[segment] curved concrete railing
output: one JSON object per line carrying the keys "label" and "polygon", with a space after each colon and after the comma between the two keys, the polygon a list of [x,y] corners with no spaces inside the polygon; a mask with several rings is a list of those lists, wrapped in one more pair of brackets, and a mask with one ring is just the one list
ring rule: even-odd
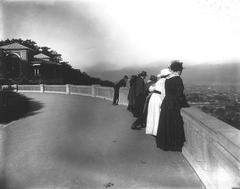
{"label": "curved concrete railing", "polygon": [[186,138],[186,142],[183,149],[183,154],[190,163],[201,179],[207,188],[228,189],[236,188],[240,188],[240,131],[229,125],[211,116],[206,114],[199,110],[194,108],[187,108],[182,110],[182,113],[184,121],[184,126]]}
{"label": "curved concrete railing", "polygon": [[[183,154],[199,176],[202,181],[205,185],[207,189],[225,189],[240,188],[240,131],[221,121],[213,117],[208,115],[197,109],[192,107],[190,108],[186,108],[182,110],[182,114],[184,121],[184,125],[186,140],[183,150]],[[103,87],[97,85],[87,86],[63,85],[53,85],[55,86],[47,85],[19,85],[16,89],[20,92],[41,92],[82,95],[103,98],[103,99],[112,100],[114,91],[113,88]],[[128,88],[120,88],[120,95],[119,104],[126,105],[128,104],[127,96],[128,92]]]}

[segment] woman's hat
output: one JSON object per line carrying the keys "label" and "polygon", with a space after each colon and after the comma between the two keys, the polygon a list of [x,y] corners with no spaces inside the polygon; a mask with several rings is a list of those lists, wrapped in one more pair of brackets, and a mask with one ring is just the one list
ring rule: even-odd
{"label": "woman's hat", "polygon": [[183,69],[183,63],[177,60],[173,60],[175,61],[172,61],[170,66],[169,67],[172,71],[176,72],[177,71],[182,71]]}
{"label": "woman's hat", "polygon": [[166,69],[163,69],[159,72],[161,73],[157,75],[157,77],[161,77],[166,76],[170,74],[171,74],[171,72],[169,68],[164,68]]}

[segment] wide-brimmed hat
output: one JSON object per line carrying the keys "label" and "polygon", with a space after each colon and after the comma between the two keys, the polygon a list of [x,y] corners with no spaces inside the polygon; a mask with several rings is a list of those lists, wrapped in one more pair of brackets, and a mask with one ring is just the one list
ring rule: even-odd
{"label": "wide-brimmed hat", "polygon": [[157,76],[157,77],[161,77],[166,76],[170,74],[171,74],[171,72],[169,68],[164,68],[166,69],[162,69],[158,75]]}

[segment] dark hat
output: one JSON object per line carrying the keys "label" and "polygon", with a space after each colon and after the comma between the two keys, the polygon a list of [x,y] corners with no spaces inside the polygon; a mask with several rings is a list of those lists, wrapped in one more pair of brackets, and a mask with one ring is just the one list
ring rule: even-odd
{"label": "dark hat", "polygon": [[142,71],[139,75],[142,76],[147,76],[147,72],[146,71]]}
{"label": "dark hat", "polygon": [[150,78],[150,80],[156,82],[157,80],[157,76],[153,75],[151,75]]}
{"label": "dark hat", "polygon": [[175,61],[172,61],[170,66],[169,67],[172,71],[176,72],[177,71],[182,71],[183,69],[183,63],[177,60],[173,60]]}

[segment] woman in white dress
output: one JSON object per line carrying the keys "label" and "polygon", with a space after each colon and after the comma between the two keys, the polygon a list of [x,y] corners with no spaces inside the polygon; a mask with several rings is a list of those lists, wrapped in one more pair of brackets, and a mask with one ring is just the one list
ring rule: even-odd
{"label": "woman in white dress", "polygon": [[161,108],[160,109],[163,100],[165,96],[165,82],[166,78],[171,72],[167,67],[166,69],[162,69],[159,75],[157,76],[160,78],[156,83],[149,87],[149,90],[152,94],[149,101],[148,107],[148,111],[146,125],[146,134],[152,135],[155,136],[157,135],[159,120],[159,119]]}

